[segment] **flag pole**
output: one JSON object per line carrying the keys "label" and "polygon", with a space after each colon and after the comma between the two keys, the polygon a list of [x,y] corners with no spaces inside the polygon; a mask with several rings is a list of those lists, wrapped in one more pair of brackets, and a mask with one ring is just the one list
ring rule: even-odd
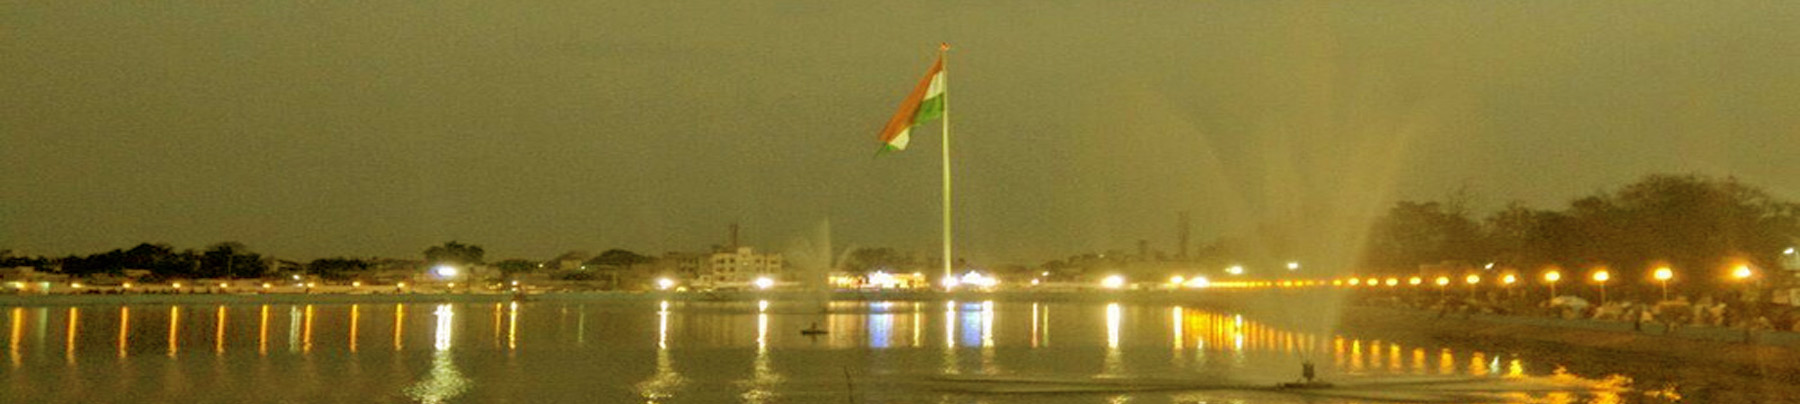
{"label": "flag pole", "polygon": [[942,77],[943,87],[942,95],[944,107],[942,123],[942,154],[943,162],[942,166],[943,184],[943,259],[945,283],[946,287],[953,278],[952,231],[952,185],[950,151],[950,109],[948,85],[948,67],[947,52],[949,48],[948,43],[941,43],[939,51],[940,59],[943,63]]}

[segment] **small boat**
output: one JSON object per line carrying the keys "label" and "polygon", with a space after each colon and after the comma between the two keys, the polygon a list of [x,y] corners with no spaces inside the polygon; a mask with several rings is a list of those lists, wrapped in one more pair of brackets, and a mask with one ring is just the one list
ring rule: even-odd
{"label": "small boat", "polygon": [[803,335],[807,335],[811,336],[816,335],[824,335],[830,333],[827,330],[819,328],[817,323],[813,323],[810,328],[804,329],[799,332]]}

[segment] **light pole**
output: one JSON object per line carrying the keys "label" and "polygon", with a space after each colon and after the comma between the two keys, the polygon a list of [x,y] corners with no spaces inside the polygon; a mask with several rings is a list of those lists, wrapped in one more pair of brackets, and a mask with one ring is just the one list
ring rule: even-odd
{"label": "light pole", "polygon": [[1557,284],[1561,278],[1560,272],[1556,270],[1551,270],[1544,273],[1544,279],[1549,284],[1552,300],[1557,296],[1556,290]]}
{"label": "light pole", "polygon": [[1741,264],[1734,268],[1731,274],[1732,278],[1737,281],[1744,284],[1744,294],[1749,295],[1752,286],[1746,281],[1754,275],[1754,271],[1747,265]]}
{"label": "light pole", "polygon": [[1601,305],[1605,305],[1607,300],[1606,285],[1607,281],[1610,279],[1610,275],[1608,271],[1601,269],[1593,273],[1592,278],[1599,284],[1601,295]]}
{"label": "light pole", "polygon": [[1666,301],[1669,299],[1668,294],[1667,284],[1673,275],[1672,269],[1665,266],[1654,269],[1654,278],[1659,281],[1661,288],[1662,296],[1662,300]]}
{"label": "light pole", "polygon": [[1517,277],[1513,274],[1504,274],[1501,280],[1502,285],[1505,291],[1505,297],[1509,300],[1513,298],[1513,291],[1512,293],[1511,285],[1517,282]]}
{"label": "light pole", "polygon": [[1477,286],[1481,280],[1480,275],[1471,274],[1464,279],[1469,286],[1470,297],[1472,298],[1476,297]]}
{"label": "light pole", "polygon": [[1440,298],[1443,298],[1445,294],[1445,288],[1450,282],[1449,278],[1444,276],[1440,276],[1435,279],[1435,283],[1436,283],[1440,290]]}

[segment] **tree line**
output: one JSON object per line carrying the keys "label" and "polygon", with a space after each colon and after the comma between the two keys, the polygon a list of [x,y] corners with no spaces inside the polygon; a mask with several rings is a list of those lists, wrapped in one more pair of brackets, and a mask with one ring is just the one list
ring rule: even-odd
{"label": "tree line", "polygon": [[1650,175],[1615,190],[1603,191],[1573,200],[1560,209],[1533,209],[1517,201],[1477,219],[1463,201],[1399,201],[1373,224],[1360,266],[1365,273],[1418,274],[1422,265],[1444,267],[1471,266],[1514,268],[1533,273],[1549,268],[1563,268],[1576,275],[1603,267],[1624,284],[1656,285],[1650,274],[1657,268],[1668,267],[1676,274],[1671,287],[1715,288],[1732,281],[1726,271],[1739,266],[1772,270],[1781,268],[1781,255],[1800,238],[1800,204],[1778,199],[1762,189],[1728,178],[1662,174]]}

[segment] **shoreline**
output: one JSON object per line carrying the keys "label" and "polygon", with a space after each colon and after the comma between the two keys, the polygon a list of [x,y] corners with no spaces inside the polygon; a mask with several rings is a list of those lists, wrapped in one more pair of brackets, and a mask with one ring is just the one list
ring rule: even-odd
{"label": "shoreline", "polygon": [[[1434,311],[1352,304],[1327,304],[1337,296],[1306,293],[1237,291],[1204,294],[1174,293],[1167,291],[1020,291],[970,292],[906,291],[833,291],[631,292],[566,292],[523,295],[526,302],[633,301],[743,302],[763,300],[786,301],[981,301],[986,300],[1011,301],[1095,303],[1173,304],[1227,311],[1241,311],[1266,317],[1267,322],[1282,323],[1304,319],[1335,320],[1339,330],[1373,334],[1414,334],[1440,339],[1471,338],[1534,341],[1638,353],[1657,352],[1674,344],[1703,344],[1716,348],[1771,348],[1790,355],[1800,350],[1800,333],[1768,330],[1756,331],[1753,344],[1744,342],[1744,329],[1704,326],[1679,327],[1672,333],[1665,333],[1660,323],[1644,323],[1642,331],[1634,331],[1630,322],[1623,322],[1513,315],[1436,316]],[[313,294],[281,293],[259,294],[197,293],[189,294],[90,294],[0,295],[0,307],[206,304],[210,305],[267,304],[450,303],[482,303],[514,301],[515,295],[500,293],[323,293]],[[1791,367],[1800,369],[1800,360]]]}
{"label": "shoreline", "polygon": [[[1070,302],[1191,303],[1209,306],[1231,306],[1222,298],[1238,292],[1206,295],[1179,294],[1168,291],[1006,291],[990,292],[886,291],[739,291],[717,292],[640,292],[596,291],[543,293],[523,295],[527,301],[555,302],[562,301],[660,301],[754,301],[761,300],[794,301],[832,300],[837,301],[897,301],[988,300],[1013,301]],[[512,301],[516,295],[507,293],[258,293],[132,293],[128,294],[82,294],[0,295],[0,307],[145,304],[236,304],[291,303],[340,304],[363,303],[443,303]]]}

